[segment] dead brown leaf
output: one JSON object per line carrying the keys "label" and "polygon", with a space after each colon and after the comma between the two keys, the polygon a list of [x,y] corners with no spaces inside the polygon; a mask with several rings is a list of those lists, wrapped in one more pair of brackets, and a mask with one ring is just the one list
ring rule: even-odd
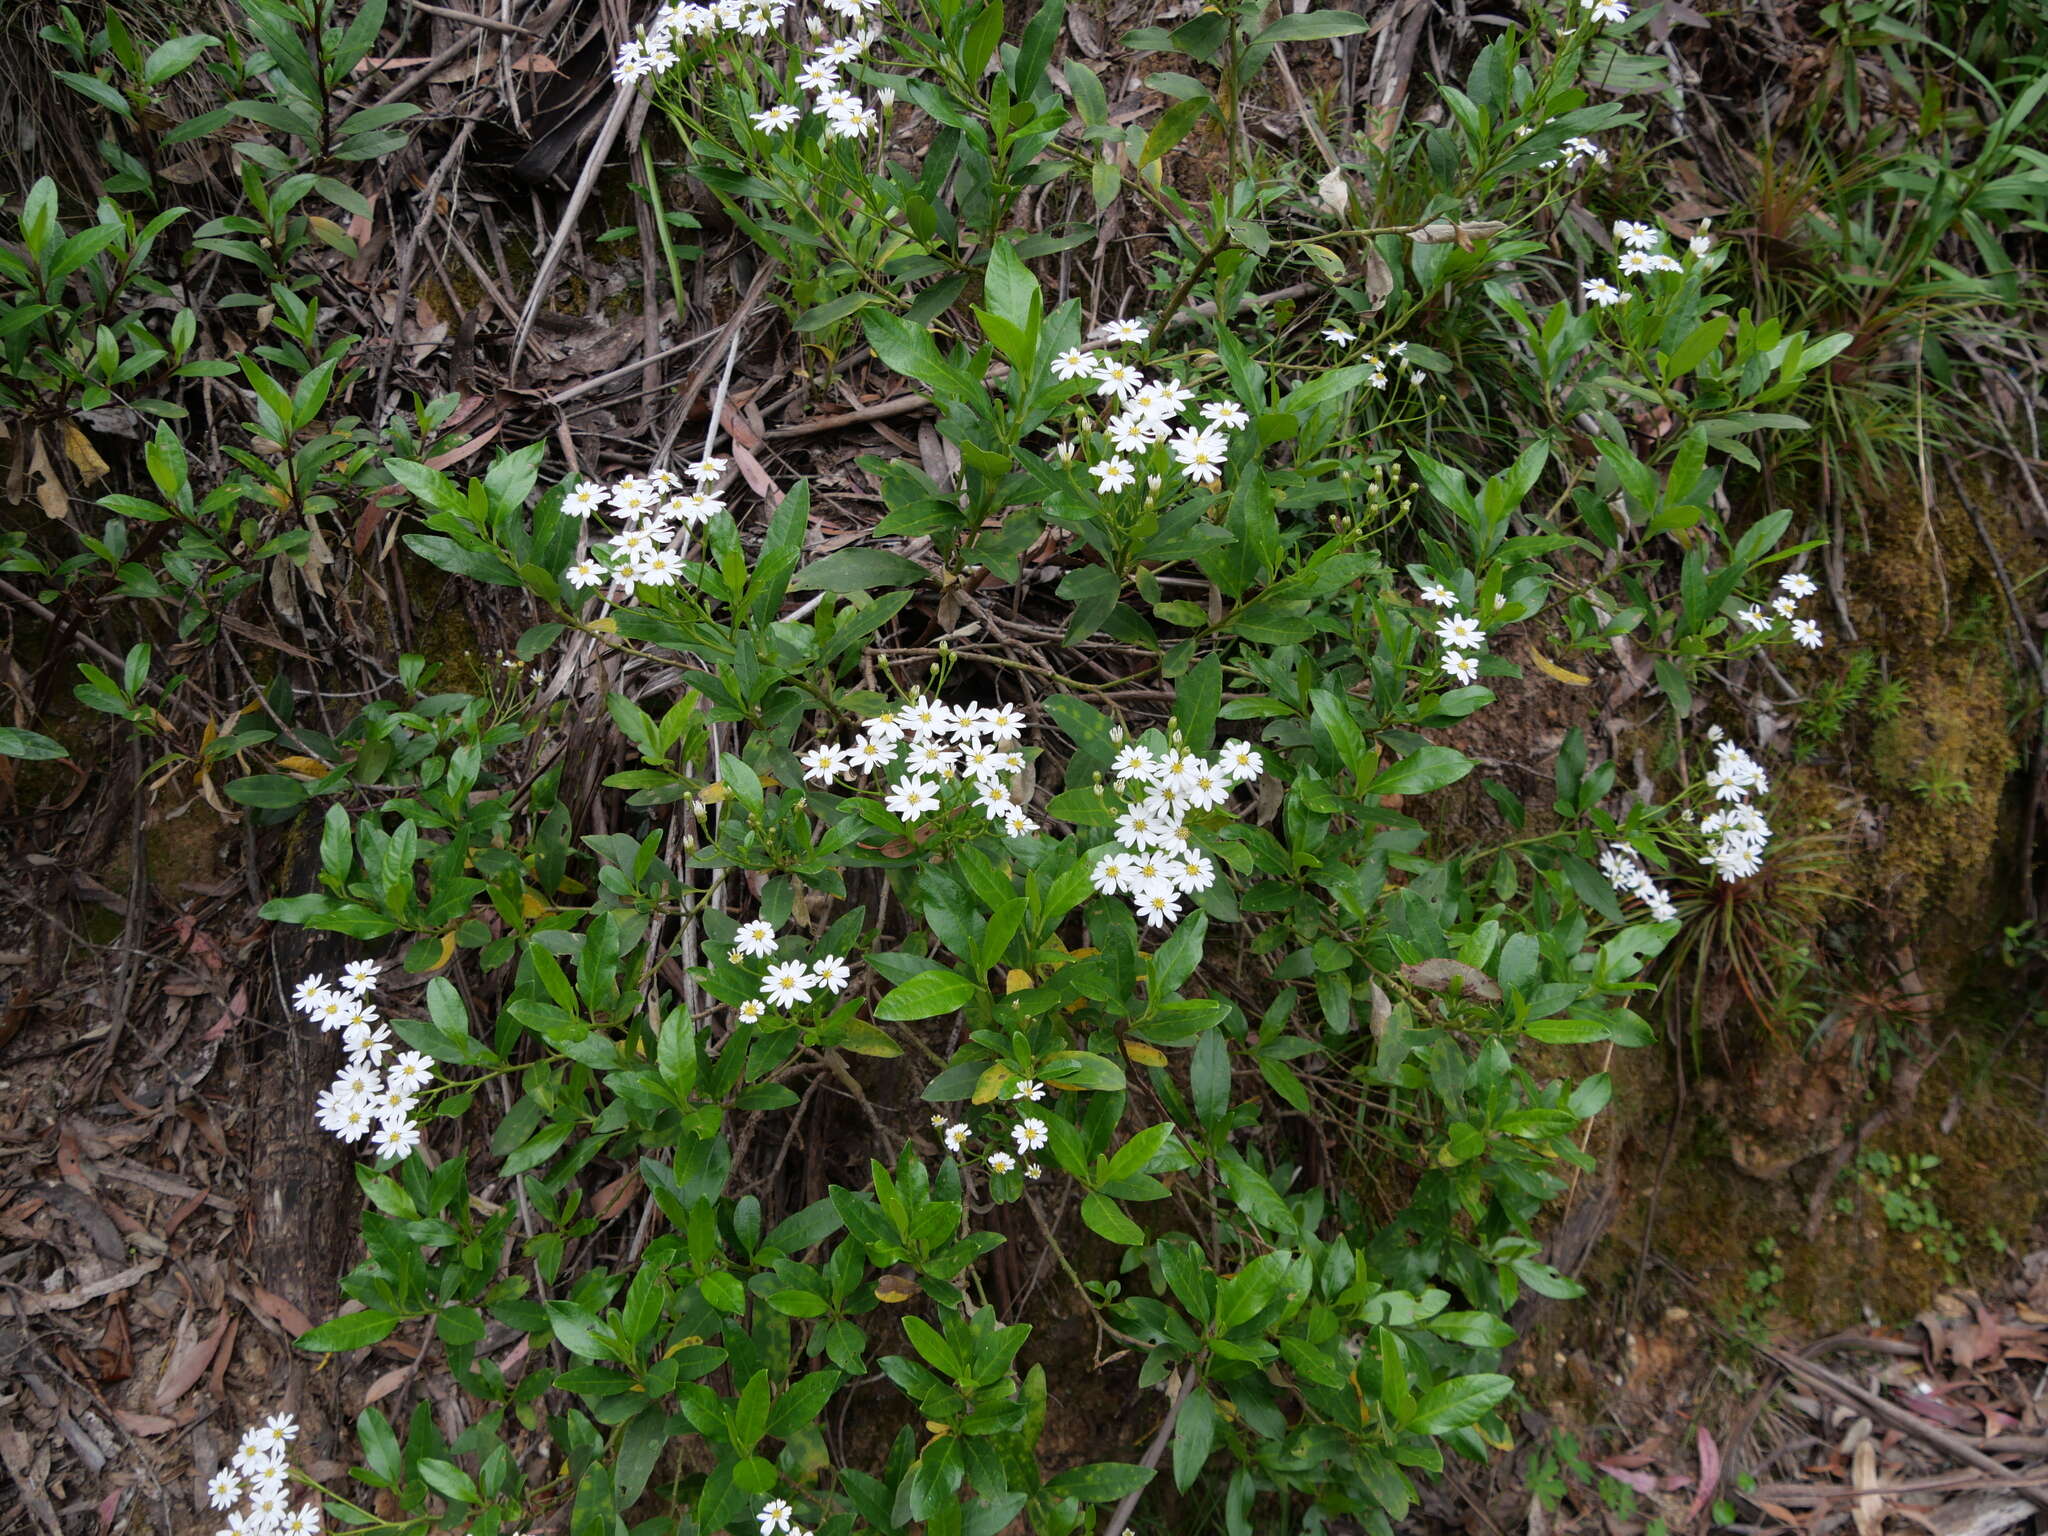
{"label": "dead brown leaf", "polygon": [[154,1257],[117,1273],[64,1291],[39,1293],[16,1291],[10,1299],[9,1306],[28,1316],[42,1315],[49,1312],[75,1309],[91,1301],[131,1286],[161,1267],[163,1259]]}
{"label": "dead brown leaf", "polygon": [[109,473],[110,467],[100,455],[86,434],[74,423],[67,420],[62,425],[62,441],[65,454],[86,485],[90,485]]}
{"label": "dead brown leaf", "polygon": [[1425,991],[1438,992],[1448,990],[1454,981],[1461,983],[1465,994],[1483,1001],[1500,1001],[1502,994],[1497,984],[1481,970],[1462,962],[1443,958],[1434,958],[1417,963],[1403,964],[1400,968],[1401,976],[1411,984]]}
{"label": "dead brown leaf", "polygon": [[189,1313],[181,1319],[178,1330],[179,1336],[154,1398],[154,1406],[161,1408],[172,1404],[204,1376],[227,1332],[231,1318],[224,1315],[212,1332],[203,1338],[193,1337]]}
{"label": "dead brown leaf", "polygon": [[259,1285],[250,1285],[248,1292],[247,1301],[255,1310],[277,1322],[295,1338],[313,1328],[310,1318],[293,1302]]}

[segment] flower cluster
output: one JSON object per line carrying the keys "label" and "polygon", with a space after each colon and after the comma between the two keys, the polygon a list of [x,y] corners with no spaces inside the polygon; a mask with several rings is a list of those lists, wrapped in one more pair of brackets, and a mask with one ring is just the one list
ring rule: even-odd
{"label": "flower cluster", "polygon": [[1676,907],[1632,852],[1626,848],[1609,847],[1601,854],[1601,871],[1619,895],[1636,897],[1647,903],[1652,921],[1663,922],[1675,920],[1678,915]]}
{"label": "flower cluster", "polygon": [[[726,33],[756,39],[781,31],[789,10],[783,0],[714,0],[708,4],[671,0],[659,9],[644,32],[623,44],[614,60],[613,79],[623,85],[661,76],[678,65],[684,52],[700,40]],[[876,0],[824,0],[825,8],[851,20],[860,19],[876,8]]]}
{"label": "flower cluster", "polygon": [[[1042,1177],[1042,1167],[1028,1155],[1043,1149],[1049,1142],[1049,1130],[1044,1118],[1026,1114],[1009,1131],[1009,1139],[1014,1143],[1015,1153],[999,1147],[987,1155],[986,1163],[993,1174],[1006,1175],[1020,1168],[1026,1179],[1037,1180]],[[944,1113],[934,1113],[930,1122],[949,1153],[959,1155],[965,1152],[973,1135],[971,1128],[963,1122],[949,1123]],[[1012,1103],[1034,1103],[1044,1100],[1045,1084],[1025,1077],[1013,1082],[1011,1096]]]}
{"label": "flower cluster", "polygon": [[[1594,140],[1585,136],[1575,136],[1564,139],[1559,156],[1540,162],[1539,169],[1550,170],[1561,166],[1569,172],[1575,172],[1588,165],[1605,166],[1609,159],[1608,152]],[[1524,124],[1516,129],[1516,139],[1531,137],[1538,130],[1536,125]],[[1563,29],[1562,35],[1567,35],[1571,29]]]}
{"label": "flower cluster", "polygon": [[[1404,340],[1391,343],[1387,348],[1387,354],[1394,360],[1391,365],[1376,352],[1368,352],[1358,361],[1371,370],[1366,377],[1366,383],[1373,389],[1384,391],[1389,388],[1391,381],[1391,368],[1398,367],[1405,357],[1410,343]],[[1323,339],[1337,346],[1350,346],[1358,339],[1350,330],[1341,325],[1332,325],[1322,331]],[[1420,369],[1410,369],[1409,382],[1419,384],[1425,382],[1425,376]]]}
{"label": "flower cluster", "polygon": [[766,958],[771,961],[761,978],[759,996],[742,1002],[736,1011],[742,1022],[757,1023],[770,1018],[770,1008],[790,1009],[811,1002],[819,996],[835,997],[847,990],[853,978],[852,967],[842,955],[825,954],[808,961],[779,958],[779,936],[773,924],[758,918],[739,926],[728,958],[737,963],[750,958]]}
{"label": "flower cluster", "polygon": [[1115,821],[1116,843],[1097,860],[1092,871],[1093,885],[1103,895],[1125,894],[1149,927],[1164,927],[1181,916],[1183,899],[1210,887],[1217,877],[1212,859],[1192,843],[1186,819],[1189,812],[1219,809],[1237,787],[1259,777],[1263,770],[1263,757],[1245,741],[1231,740],[1213,762],[1175,745],[1158,754],[1137,742],[1122,746],[1112,765],[1116,784],[1126,797],[1125,808]]}
{"label": "flower cluster", "polygon": [[[1617,274],[1622,278],[1647,276],[1658,273],[1680,273],[1685,269],[1683,263],[1664,248],[1667,236],[1655,225],[1638,221],[1616,220],[1611,228],[1619,249],[1616,259]],[[1632,295],[1628,290],[1604,278],[1588,278],[1581,282],[1582,293],[1588,302],[1600,307],[1611,307],[1628,302]],[[1704,259],[1712,252],[1712,239],[1704,231],[1688,240],[1688,249],[1693,256]]]}
{"label": "flower cluster", "polygon": [[1441,661],[1444,671],[1461,684],[1472,684],[1479,675],[1479,664],[1473,652],[1484,650],[1487,642],[1486,632],[1478,621],[1455,611],[1458,600],[1455,593],[1440,581],[1432,581],[1421,588],[1418,595],[1423,603],[1454,610],[1436,624],[1434,635],[1446,648]]}
{"label": "flower cluster", "polygon": [[1789,621],[1790,637],[1805,649],[1819,649],[1824,643],[1824,638],[1816,622],[1797,616],[1799,601],[1817,592],[1817,586],[1810,577],[1801,572],[1789,572],[1779,578],[1780,595],[1771,600],[1768,613],[1762,605],[1754,604],[1740,611],[1737,616],[1752,632],[1765,633],[1782,621]]}
{"label": "flower cluster", "polygon": [[683,569],[682,547],[689,529],[702,526],[726,506],[712,490],[727,468],[725,459],[709,456],[685,471],[694,487],[686,492],[677,476],[664,468],[624,478],[612,484],[585,481],[573,487],[562,505],[566,514],[586,520],[600,513],[620,527],[609,543],[596,545],[564,574],[570,585],[580,589],[611,585],[614,600],[624,598],[634,586],[666,587],[675,583]]}
{"label": "flower cluster", "polygon": [[949,798],[970,801],[1009,836],[1023,836],[1037,825],[1014,797],[1013,783],[1026,761],[1017,745],[1025,724],[1023,714],[1008,705],[945,704],[921,695],[868,719],[862,733],[849,745],[823,743],[801,757],[805,780],[822,784],[878,772],[885,775],[884,807],[905,823],[914,825],[945,807]]}
{"label": "flower cluster", "polygon": [[[662,77],[681,63],[683,54],[698,41],[723,34],[755,39],[782,32],[788,9],[782,0],[716,0],[708,5],[671,0],[660,9],[644,34],[623,44],[614,62],[614,79],[623,85]],[[808,109],[825,119],[825,138],[864,138],[879,128],[880,113],[849,88],[839,72],[856,62],[882,34],[867,27],[824,42],[806,57],[794,76],[797,99],[771,105],[750,115],[754,127],[765,135],[783,134],[800,124]],[[878,0],[825,0],[826,9],[857,23],[878,8]],[[805,23],[815,37],[825,28],[815,16]],[[893,101],[893,92],[878,93],[884,109]]]}
{"label": "flower cluster", "polygon": [[[1250,414],[1235,400],[1201,402],[1194,421],[1187,420],[1197,393],[1182,381],[1166,375],[1151,379],[1132,363],[1076,347],[1059,352],[1050,363],[1054,376],[1063,381],[1087,380],[1108,403],[1107,415],[1098,429],[1108,448],[1089,467],[1103,494],[1114,494],[1136,484],[1142,469],[1170,461],[1183,477],[1207,488],[1219,484],[1231,449],[1228,433],[1250,426]],[[1101,339],[1111,344],[1142,344],[1150,332],[1141,322],[1120,319],[1102,328]],[[1072,459],[1076,449],[1064,442],[1058,451],[1063,459]],[[1150,473],[1147,483],[1156,491],[1164,477]]]}
{"label": "flower cluster", "polygon": [[[1701,781],[1716,807],[1698,821],[1698,829],[1706,841],[1700,860],[1724,882],[1743,880],[1758,873],[1773,829],[1750,797],[1770,791],[1767,771],[1745,749],[1727,739],[1720,727],[1710,727],[1707,739],[1714,745],[1714,764]],[[1678,910],[1629,849],[1609,846],[1601,855],[1601,871],[1619,893],[1643,899],[1655,921],[1676,919]]]}
{"label": "flower cluster", "polygon": [[299,1429],[291,1414],[275,1414],[243,1433],[228,1466],[217,1471],[206,1486],[211,1508],[228,1511],[247,1498],[247,1508],[230,1514],[227,1525],[217,1536],[319,1536],[323,1525],[317,1504],[294,1505],[287,1493],[289,1479],[288,1450]]}
{"label": "flower cluster", "polygon": [[421,1092],[433,1083],[431,1058],[419,1052],[399,1052],[370,997],[380,967],[373,961],[357,961],[347,964],[333,987],[319,974],[308,975],[297,984],[292,998],[298,1011],[318,1022],[324,1032],[340,1031],[347,1061],[328,1088],[319,1095],[316,1108],[319,1126],[351,1144],[367,1139],[378,1158],[407,1157],[420,1143],[420,1129],[412,1114]]}
{"label": "flower cluster", "polygon": [[1746,878],[1760,871],[1763,851],[1772,830],[1758,808],[1749,802],[1750,795],[1769,792],[1767,773],[1743,748],[1725,739],[1717,726],[1709,731],[1716,753],[1714,766],[1703,778],[1720,807],[1700,820],[1700,831],[1707,837],[1707,848],[1700,861],[1712,867],[1724,882]]}

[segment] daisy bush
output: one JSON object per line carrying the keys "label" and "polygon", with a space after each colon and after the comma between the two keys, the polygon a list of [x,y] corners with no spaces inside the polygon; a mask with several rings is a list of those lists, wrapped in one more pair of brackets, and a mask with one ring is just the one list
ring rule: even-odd
{"label": "daisy bush", "polygon": [[[864,539],[816,556],[810,484],[744,497],[716,439],[617,473],[547,475],[538,445],[461,484],[416,459],[389,466],[423,511],[414,553],[536,605],[490,701],[433,693],[420,662],[321,763],[370,753],[326,778],[319,887],[265,908],[365,946],[338,981],[307,977],[295,1002],[348,1053],[321,1122],[366,1146],[363,1260],[344,1281],[353,1306],[299,1342],[329,1353],[391,1340],[445,1358],[468,1429],[363,1411],[359,1479],[418,1529],[611,1531],[649,1519],[762,1535],[1094,1529],[1154,1483],[1208,1484],[1230,1536],[1276,1525],[1391,1531],[1448,1453],[1479,1458],[1510,1440],[1509,1313],[1526,1294],[1575,1295],[1534,1238],[1543,1210],[1589,1168],[1609,1049],[1648,1044],[1643,969],[1685,930],[1685,881],[1751,881],[1772,857],[1766,755],[1694,729],[1704,693],[1741,668],[1790,666],[1825,638],[1789,509],[1740,514],[1729,489],[1840,341],[1734,313],[1710,231],[1606,196],[1638,118],[1588,72],[1641,71],[1626,4],[1575,7],[1487,44],[1436,125],[1363,177],[1263,178],[1238,161],[1237,104],[1276,50],[1360,30],[1359,17],[1232,7],[1137,35],[1184,94],[1149,126],[1113,120],[1102,80],[1058,51],[1058,4],[1008,28],[998,5],[766,4],[665,5],[615,63],[681,133],[690,171],[778,264],[789,320],[829,363],[863,338],[875,368],[924,398],[947,460],[870,455],[845,469],[880,508]],[[1495,758],[1489,711],[1534,687],[1593,688],[1595,670],[1668,723],[1681,761],[1663,804],[1570,730],[1547,763]],[[1156,281],[1111,308],[1057,286],[1055,257],[1119,196],[1161,214]],[[1150,1453],[1071,1467],[1039,1450],[1076,1373],[1113,1366]],[[1205,205],[1159,168],[1198,129],[1223,144],[1228,171]],[[1087,1321],[1093,1357],[1046,1349],[1033,1286]],[[1469,375],[1481,354],[1525,393],[1511,433]],[[1018,209],[1064,177],[1069,222],[1020,227]],[[602,811],[564,787],[597,750]],[[534,744],[573,727],[573,766]],[[1026,612],[1042,644],[1003,638]]]}

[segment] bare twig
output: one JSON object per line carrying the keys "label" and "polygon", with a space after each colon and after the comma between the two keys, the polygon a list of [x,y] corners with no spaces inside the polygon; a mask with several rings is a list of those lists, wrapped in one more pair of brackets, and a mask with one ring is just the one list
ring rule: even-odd
{"label": "bare twig", "polygon": [[[1175,1428],[1185,1402],[1196,1388],[1195,1375],[1191,1363],[1185,1375],[1181,1377],[1171,1405],[1139,1464],[1147,1470],[1156,1469]],[[1148,1483],[1135,1488],[1120,1501],[1104,1527],[1103,1536],[1122,1536]]]}
{"label": "bare twig", "polygon": [[533,278],[529,299],[519,319],[507,372],[508,380],[514,380],[537,314],[549,291],[553,275],[574,232],[580,212],[594,189],[603,165],[639,94],[631,85],[622,84],[616,90],[613,102],[590,150],[568,200],[558,215],[556,231]]}

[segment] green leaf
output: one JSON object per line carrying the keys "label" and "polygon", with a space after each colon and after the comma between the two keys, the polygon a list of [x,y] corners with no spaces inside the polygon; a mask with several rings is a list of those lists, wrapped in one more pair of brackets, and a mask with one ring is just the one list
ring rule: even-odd
{"label": "green leaf", "polygon": [[62,744],[52,738],[32,731],[11,727],[0,727],[0,756],[36,761],[59,759],[69,756],[68,751]]}
{"label": "green leaf", "polygon": [[55,77],[98,104],[122,118],[132,120],[132,113],[125,99],[116,88],[94,76],[66,71],[56,71]]}
{"label": "green leaf", "polygon": [[1666,381],[1675,380],[1697,369],[1719,343],[1732,323],[1727,315],[1718,315],[1701,322],[1662,362],[1662,372]]}
{"label": "green leaf", "polygon": [[1404,1427],[1416,1433],[1436,1435],[1469,1425],[1483,1417],[1513,1390],[1513,1382],[1508,1376],[1495,1374],[1480,1374],[1456,1378],[1439,1384],[1426,1391],[1416,1407],[1414,1418]]}
{"label": "green leaf", "polygon": [[474,1481],[466,1471],[445,1460],[429,1458],[419,1462],[418,1470],[422,1479],[430,1486],[447,1497],[466,1504],[482,1503],[482,1499]]}
{"label": "green leaf", "polygon": [[1347,13],[1332,11],[1320,11],[1303,14],[1283,16],[1261,31],[1253,40],[1252,47],[1289,42],[1333,38],[1366,32],[1368,24],[1363,17]]}
{"label": "green leaf", "polygon": [[958,1012],[978,990],[971,981],[953,971],[941,969],[918,973],[882,997],[875,1008],[875,1017],[885,1021],[913,1021]]}
{"label": "green leaf", "polygon": [[[991,311],[1023,332],[1030,330],[1041,302],[1039,283],[1016,254],[1008,240],[998,240],[991,252],[984,278],[984,296]],[[1019,367],[1029,367],[1028,360],[1018,359]]]}
{"label": "green leaf", "polygon": [[1585,1019],[1528,1020],[1522,1027],[1530,1037],[1546,1044],[1578,1044],[1591,1043],[1607,1039],[1610,1032],[1608,1025],[1598,1021]]}
{"label": "green leaf", "polygon": [[1127,1246],[1134,1246],[1146,1242],[1145,1231],[1128,1217],[1114,1201],[1099,1193],[1092,1193],[1084,1197],[1081,1208],[1082,1219],[1089,1228],[1106,1239]]}
{"label": "green leaf", "polygon": [[300,1335],[296,1342],[299,1347],[312,1352],[330,1353],[363,1348],[381,1341],[393,1331],[399,1322],[398,1317],[372,1310],[367,1310],[336,1317]]}
{"label": "green leaf", "polygon": [[747,1382],[731,1412],[733,1447],[742,1454],[749,1454],[766,1432],[770,1409],[770,1394],[766,1369],[756,1371]]}
{"label": "green leaf", "polygon": [[1105,90],[1098,76],[1083,62],[1077,59],[1069,59],[1064,66],[1065,77],[1072,93],[1075,106],[1087,127],[1098,128],[1106,126],[1108,121],[1108,105]]}
{"label": "green leaf", "polygon": [[1138,162],[1140,169],[1158,160],[1184,139],[1210,105],[1207,96],[1177,102],[1164,113],[1146,136]]}
{"label": "green leaf", "polygon": [[821,330],[881,300],[874,293],[856,292],[843,295],[807,310],[793,322],[793,328],[800,333],[809,333]]}
{"label": "green leaf", "polygon": [[1113,1502],[1145,1487],[1155,1474],[1150,1469],[1134,1465],[1115,1463],[1091,1463],[1060,1473],[1045,1483],[1044,1492],[1055,1497],[1073,1498],[1092,1503]]}
{"label": "green leaf", "polygon": [[1126,1086],[1125,1073],[1115,1062],[1092,1052],[1069,1050],[1052,1053],[1040,1061],[1041,1075],[1049,1082],[1076,1089],[1111,1092],[1123,1091]]}
{"label": "green leaf", "polygon": [[296,779],[283,775],[257,775],[230,781],[225,787],[227,797],[239,803],[264,809],[289,809],[302,804],[307,798],[307,787]]}
{"label": "green leaf", "polygon": [[775,618],[801,554],[810,508],[810,489],[808,480],[799,480],[789,491],[770,519],[748,588],[748,600],[755,624],[765,626]]}
{"label": "green leaf", "polygon": [[792,590],[818,590],[840,593],[865,592],[880,588],[913,587],[921,585],[928,574],[924,567],[901,555],[877,549],[856,547],[842,549],[811,562],[795,575],[790,584]]}
{"label": "green leaf", "polygon": [[1474,1311],[1444,1312],[1422,1324],[1430,1332],[1464,1345],[1481,1348],[1504,1348],[1515,1339],[1515,1331],[1501,1319],[1489,1313]]}
{"label": "green leaf", "polygon": [[1430,792],[1461,780],[1473,770],[1474,763],[1457,750],[1429,742],[1409,756],[1383,768],[1365,792],[1371,796],[1394,794],[1410,795]]}
{"label": "green leaf", "polygon": [[1184,1492],[1191,1486],[1208,1459],[1213,1446],[1216,1418],[1215,1406],[1206,1389],[1200,1383],[1190,1383],[1173,1439],[1172,1457],[1173,1477],[1176,1488]]}
{"label": "green leaf", "polygon": [[[1325,688],[1319,688],[1312,693],[1310,701],[1314,720],[1329,737],[1340,761],[1361,788],[1373,783],[1378,759],[1368,746],[1345,697]],[[1399,791],[1374,790],[1378,793],[1390,793]]]}
{"label": "green leaf", "polygon": [[1199,753],[1207,749],[1221,703],[1221,657],[1213,652],[1183,675],[1177,687],[1174,708],[1174,719],[1181,729],[1189,750]]}
{"label": "green leaf", "polygon": [[145,83],[151,86],[161,85],[189,68],[207,48],[218,44],[219,39],[207,33],[195,33],[172,37],[154,50],[146,61],[143,74]]}
{"label": "green leaf", "polygon": [[829,1369],[810,1373],[794,1383],[775,1399],[767,1425],[767,1434],[787,1441],[802,1432],[817,1419],[843,1378],[841,1372]]}

